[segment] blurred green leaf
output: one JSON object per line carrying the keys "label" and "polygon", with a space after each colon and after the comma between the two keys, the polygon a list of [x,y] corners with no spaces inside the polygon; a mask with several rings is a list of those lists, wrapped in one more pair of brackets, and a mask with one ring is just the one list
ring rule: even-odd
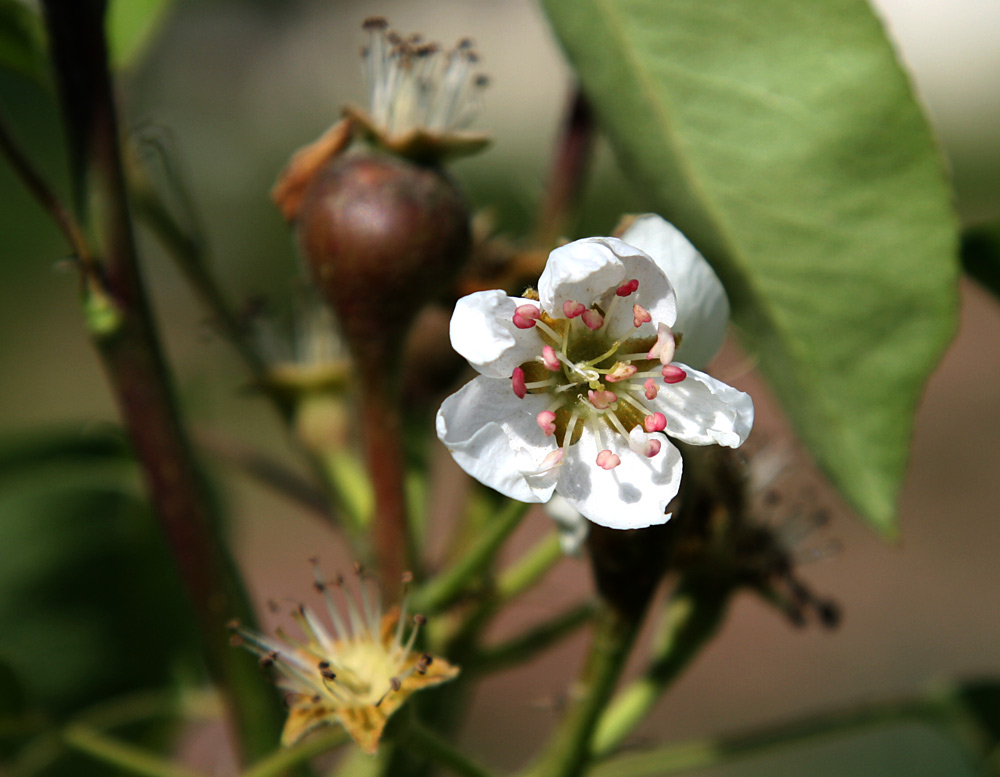
{"label": "blurred green leaf", "polygon": [[151,40],[161,23],[165,20],[172,0],[111,0],[107,15],[107,31],[110,57],[115,67],[126,67],[134,62]]}
{"label": "blurred green leaf", "polygon": [[1000,300],[1000,222],[969,228],[962,236],[962,264],[966,273],[990,291]]}
{"label": "blurred green leaf", "polygon": [[120,440],[53,434],[42,440],[22,441],[23,456],[17,457],[14,444],[0,445],[0,546],[6,550],[0,569],[0,660],[7,662],[23,683],[31,706],[58,718],[116,694],[168,684],[181,657],[191,655],[193,637],[186,600],[149,510],[139,496],[133,467],[129,465]]}
{"label": "blurred green leaf", "polygon": [[0,68],[5,68],[45,85],[49,85],[49,74],[44,43],[44,33],[39,15],[26,4],[18,0],[0,0]]}
{"label": "blurred green leaf", "polygon": [[731,296],[736,322],[806,444],[849,501],[883,536],[896,534],[896,500],[906,466],[915,408],[929,374],[956,328],[956,225],[939,151],[877,19],[862,0],[803,3],[798,0],[735,0],[721,5],[690,0],[543,0],[543,4],[624,167],[646,187],[659,211],[683,230],[716,266]]}
{"label": "blurred green leaf", "polygon": [[1000,681],[985,679],[966,683],[958,689],[957,696],[969,714],[971,714],[980,730],[989,739],[988,748],[992,749],[1000,745]]}
{"label": "blurred green leaf", "polygon": [[24,714],[27,708],[26,696],[22,684],[11,666],[4,661],[0,660],[0,720],[16,718]]}

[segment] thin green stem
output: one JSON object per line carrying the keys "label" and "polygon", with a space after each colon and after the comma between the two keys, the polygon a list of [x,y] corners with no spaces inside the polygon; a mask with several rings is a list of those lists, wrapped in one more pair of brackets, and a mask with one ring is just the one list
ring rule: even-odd
{"label": "thin green stem", "polygon": [[502,602],[510,601],[539,582],[562,558],[563,554],[558,535],[553,532],[540,540],[520,558],[500,573],[496,586],[496,596]]}
{"label": "thin green stem", "polygon": [[498,671],[507,667],[528,661],[536,654],[546,649],[574,632],[580,627],[590,621],[595,612],[594,602],[584,602],[496,646],[484,648],[471,658],[467,666],[468,670],[477,673]]}
{"label": "thin green stem", "polygon": [[448,742],[427,728],[417,723],[415,719],[411,718],[399,742],[403,746],[409,750],[414,751],[464,777],[493,777],[492,773],[455,748]]}
{"label": "thin green stem", "polygon": [[876,704],[817,716],[808,719],[731,737],[699,741],[661,747],[641,753],[633,753],[606,760],[588,772],[588,777],[646,777],[707,767],[739,757],[760,754],[778,748],[827,737],[841,736],[881,726],[913,722],[939,727],[950,723],[953,715],[949,705],[938,700],[918,699]]}
{"label": "thin green stem", "polygon": [[680,584],[667,605],[653,646],[650,664],[644,674],[620,692],[609,707],[602,714],[594,737],[593,750],[595,757],[601,757],[613,752],[645,717],[669,685],[689,664],[702,648],[716,633],[724,618],[730,596],[730,589],[720,589],[713,585],[701,586],[696,582],[685,580]]}
{"label": "thin green stem", "polygon": [[603,599],[596,613],[594,633],[589,654],[578,682],[578,693],[540,757],[527,771],[525,777],[575,777],[583,773],[589,761],[592,736],[600,715],[612,693],[623,669],[641,624],[641,613],[627,613]]}
{"label": "thin green stem", "polygon": [[530,507],[525,503],[510,501],[503,510],[486,525],[482,532],[453,565],[432,579],[414,594],[414,610],[429,614],[440,611],[461,597],[467,590],[468,584],[487,568],[504,542],[518,526]]}
{"label": "thin green stem", "polygon": [[4,115],[0,112],[0,153],[4,156],[27,190],[49,215],[63,234],[86,275],[93,273],[96,269],[90,249],[86,242],[81,227],[70,211],[31,162],[16,140]]}
{"label": "thin green stem", "polygon": [[277,777],[315,757],[346,744],[349,740],[347,733],[339,726],[322,730],[310,736],[293,746],[279,749],[256,763],[243,773],[242,777]]}
{"label": "thin green stem", "polygon": [[234,313],[225,296],[209,270],[209,262],[204,241],[187,233],[176,221],[148,181],[135,171],[130,170],[130,188],[137,217],[146,225],[167,251],[211,316],[216,328],[242,359],[257,388],[265,392],[287,423],[291,421],[294,405],[289,396],[276,389],[267,378],[267,365],[248,338],[246,329]]}
{"label": "thin green stem", "polygon": [[205,777],[202,774],[170,763],[147,751],[101,733],[89,727],[81,725],[71,725],[64,730],[62,739],[67,746],[85,754],[100,762],[142,777]]}

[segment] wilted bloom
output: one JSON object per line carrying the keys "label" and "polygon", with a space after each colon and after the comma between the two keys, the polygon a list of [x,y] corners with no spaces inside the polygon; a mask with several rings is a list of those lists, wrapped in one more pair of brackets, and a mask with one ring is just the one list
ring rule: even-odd
{"label": "wilted bloom", "polygon": [[[339,723],[363,750],[374,754],[388,719],[413,692],[453,679],[459,670],[444,660],[413,649],[423,618],[415,614],[410,626],[405,597],[402,605],[383,613],[377,590],[361,576],[357,600],[342,580],[324,581],[317,567],[315,587],[325,598],[330,624],[320,620],[303,604],[291,612],[305,639],[295,639],[279,628],[275,640],[233,624],[238,641],[260,656],[262,666],[273,666],[280,676],[279,685],[288,690],[289,715],[282,734],[282,745],[290,746],[320,725]],[[331,588],[342,596],[344,606],[335,603]]]}
{"label": "wilted bloom", "polygon": [[439,158],[468,154],[484,148],[490,142],[485,134],[465,131],[480,110],[482,92],[488,79],[477,71],[478,58],[469,39],[462,40],[453,49],[445,51],[436,43],[424,42],[418,34],[404,38],[388,28],[387,22],[381,18],[370,18],[363,24],[369,35],[369,42],[362,52],[369,93],[369,112],[348,105],[344,113],[359,124],[381,145],[403,156]]}
{"label": "wilted bloom", "polygon": [[[613,528],[639,528],[667,521],[666,507],[680,489],[682,457],[665,435],[696,445],[718,444],[736,448],[748,437],[754,417],[751,397],[674,359],[675,352],[687,348],[699,359],[720,343],[728,308],[708,299],[686,320],[678,320],[678,298],[659,261],[669,264],[673,256],[659,260],[627,242],[633,229],[654,247],[678,252],[689,261],[705,261],[678,232],[659,217],[643,217],[621,238],[593,238],[575,241],[551,252],[534,298],[513,298],[500,291],[477,292],[458,301],[451,323],[451,343],[481,375],[444,402],[437,416],[437,432],[463,470],[505,495],[525,502],[545,502],[556,492],[589,520]],[[694,327],[704,325],[708,336],[700,339]]]}
{"label": "wilted bloom", "polygon": [[477,152],[490,145],[487,134],[465,130],[481,108],[481,93],[489,80],[477,71],[478,58],[469,40],[460,41],[453,50],[444,51],[437,43],[425,43],[418,34],[404,38],[389,29],[385,19],[371,17],[363,25],[369,36],[369,42],[361,51],[369,93],[368,109],[346,104],[341,119],[316,140],[298,150],[281,173],[270,195],[289,223],[297,219],[307,187],[327,165],[363,144],[354,143],[359,137],[395,156],[426,165]]}

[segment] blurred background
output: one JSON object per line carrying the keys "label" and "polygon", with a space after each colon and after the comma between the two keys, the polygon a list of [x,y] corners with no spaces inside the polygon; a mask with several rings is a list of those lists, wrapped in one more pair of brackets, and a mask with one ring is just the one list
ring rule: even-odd
{"label": "blurred background", "polygon": [[[476,207],[492,206],[500,229],[515,236],[523,232],[543,191],[553,139],[567,96],[569,73],[537,7],[527,0],[336,2],[322,0],[191,0],[176,2],[122,79],[122,102],[130,127],[166,140],[189,184],[221,283],[235,302],[268,292],[279,306],[293,291],[299,267],[287,227],[267,198],[270,186],[291,152],[337,120],[343,102],[367,103],[358,56],[364,17],[384,14],[395,28],[447,44],[473,37],[491,82],[477,127],[493,133],[494,148],[453,168]],[[845,613],[836,631],[796,629],[754,598],[739,597],[719,636],[665,698],[635,744],[727,733],[833,707],[918,691],[948,679],[1000,674],[1000,451],[994,441],[1000,437],[1000,308],[980,287],[964,283],[961,330],[930,383],[917,422],[910,474],[901,500],[902,541],[891,548],[866,531],[802,463],[782,484],[791,497],[832,511],[832,524],[804,541],[803,556],[817,559],[801,571],[817,592],[837,599]],[[74,272],[63,266],[67,248],[4,166],[0,168],[0,435],[23,434],[40,427],[98,428],[116,419],[104,381],[81,323]],[[965,225],[1000,218],[1000,5],[987,0],[944,3],[880,0],[876,4],[923,99],[954,173],[958,212]],[[267,405],[246,390],[240,365],[206,327],[202,312],[156,244],[142,240],[148,277],[187,412],[198,431],[274,450],[284,447],[284,434]],[[227,477],[235,549],[256,598],[309,595],[309,555],[343,562],[335,535],[307,513],[242,479]],[[518,766],[553,720],[583,643],[571,642],[523,669],[503,674],[485,683],[462,735],[471,748],[498,766]],[[704,774],[931,775],[968,773],[951,741],[926,728],[901,726],[736,762]],[[60,124],[51,97],[25,79],[0,73],[0,99],[16,131],[39,166],[66,190]],[[602,145],[575,235],[607,234],[622,212],[645,210],[642,193],[632,189]],[[586,565],[568,560],[499,627],[501,632],[588,594]],[[730,346],[715,371],[752,391],[760,409],[758,439],[786,449],[794,443],[763,387]],[[514,538],[512,553],[550,527],[540,512]],[[215,758],[210,739],[194,737],[187,748],[192,759]],[[0,548],[0,565],[9,564],[12,548]]]}

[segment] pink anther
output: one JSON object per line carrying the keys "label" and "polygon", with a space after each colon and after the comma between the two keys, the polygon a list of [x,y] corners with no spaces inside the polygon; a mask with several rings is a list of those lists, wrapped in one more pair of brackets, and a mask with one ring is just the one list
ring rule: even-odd
{"label": "pink anther", "polygon": [[667,421],[665,415],[659,412],[656,412],[651,415],[644,416],[643,426],[647,433],[664,431],[667,425]]}
{"label": "pink anther", "polygon": [[521,367],[517,367],[513,370],[512,379],[512,386],[514,394],[519,398],[522,399],[526,396],[527,391],[525,379],[525,373]]}
{"label": "pink anther", "polygon": [[622,297],[626,297],[632,294],[638,289],[639,283],[638,279],[631,279],[616,289],[617,296]]}
{"label": "pink anther", "polygon": [[561,367],[560,362],[552,346],[545,345],[542,350],[542,362],[547,369],[551,371],[559,371]]}
{"label": "pink anther", "polygon": [[597,465],[603,469],[610,470],[620,465],[621,461],[619,456],[608,449],[604,449],[598,453],[596,461]]}
{"label": "pink anther", "polygon": [[669,326],[662,323],[658,325],[657,339],[654,345],[647,354],[647,358],[652,359],[658,359],[662,365],[667,365],[672,361],[676,347],[676,341],[673,333]]}
{"label": "pink anther", "polygon": [[595,331],[604,325],[604,318],[602,314],[595,309],[587,309],[582,314],[582,320],[587,327],[593,331]]}
{"label": "pink anther", "polygon": [[563,303],[562,309],[565,316],[570,319],[578,317],[582,315],[586,309],[586,306],[581,303],[570,300],[568,300]]}
{"label": "pink anther", "polygon": [[618,400],[617,394],[611,391],[605,390],[588,390],[588,398],[591,404],[597,409],[603,410],[607,408]]}
{"label": "pink anther", "polygon": [[540,309],[533,305],[526,304],[516,307],[513,316],[513,322],[516,327],[520,329],[526,329],[534,327],[536,322],[540,317],[541,313]]}
{"label": "pink anther", "polygon": [[644,382],[645,396],[648,400],[654,400],[658,394],[658,388],[655,383],[653,378],[649,378]]}
{"label": "pink anther", "polygon": [[652,317],[648,310],[637,303],[633,305],[633,324],[636,328],[640,327],[643,323],[647,323],[652,321]]}
{"label": "pink anther", "polygon": [[647,443],[644,453],[645,456],[649,458],[655,457],[661,451],[661,444],[660,440],[654,439],[649,439]]}
{"label": "pink anther", "polygon": [[681,368],[674,365],[667,365],[662,368],[663,381],[668,384],[675,384],[683,381],[687,376],[686,371]]}
{"label": "pink anther", "polygon": [[637,367],[628,362],[617,362],[609,373],[604,377],[607,381],[612,383],[621,381],[631,377],[637,372]]}
{"label": "pink anther", "polygon": [[556,416],[554,412],[550,411],[542,411],[537,415],[536,420],[538,425],[543,431],[546,436],[552,436],[556,431],[555,420]]}

